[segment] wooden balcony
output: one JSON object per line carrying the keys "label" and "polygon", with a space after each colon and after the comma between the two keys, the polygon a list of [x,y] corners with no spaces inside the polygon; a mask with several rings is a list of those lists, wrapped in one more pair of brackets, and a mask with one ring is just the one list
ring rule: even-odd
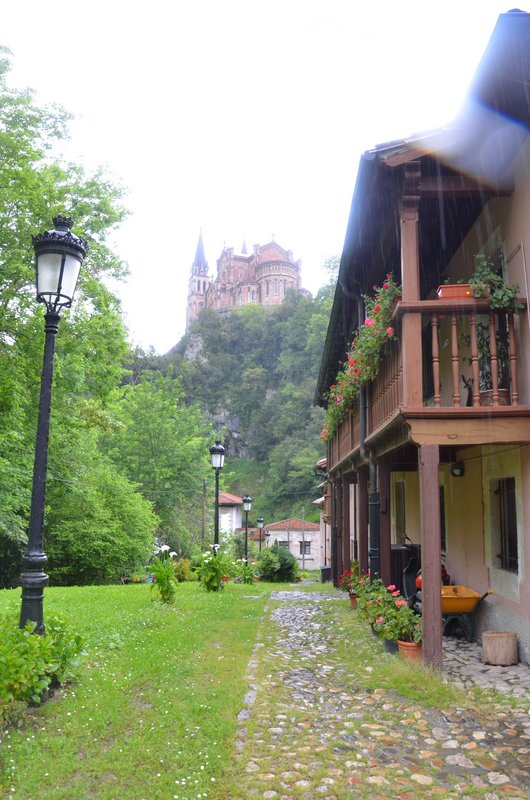
{"label": "wooden balcony", "polygon": [[[410,443],[462,446],[476,444],[530,441],[530,405],[520,400],[519,381],[523,357],[517,350],[516,324],[512,315],[490,311],[487,301],[468,299],[399,302],[393,316],[398,339],[391,343],[377,376],[367,388],[366,442],[373,452],[380,453]],[[331,464],[336,467],[347,459],[354,459],[361,445],[359,411],[358,405],[340,427],[331,443]],[[484,370],[490,374],[491,386],[486,406],[480,389]],[[489,354],[485,361],[479,347],[485,336],[488,342]],[[510,388],[502,390],[501,379],[504,372]],[[500,330],[506,348],[501,352],[498,346]],[[521,314],[517,324],[526,323],[526,316]]]}

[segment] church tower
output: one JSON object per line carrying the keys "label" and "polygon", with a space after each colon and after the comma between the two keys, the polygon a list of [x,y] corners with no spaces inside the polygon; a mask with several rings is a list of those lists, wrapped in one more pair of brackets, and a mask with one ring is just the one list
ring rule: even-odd
{"label": "church tower", "polygon": [[186,313],[186,329],[187,331],[192,321],[196,319],[200,311],[205,305],[205,297],[209,285],[208,266],[205,256],[202,234],[202,229],[198,240],[195,258],[191,268],[190,276],[188,286],[187,315]]}

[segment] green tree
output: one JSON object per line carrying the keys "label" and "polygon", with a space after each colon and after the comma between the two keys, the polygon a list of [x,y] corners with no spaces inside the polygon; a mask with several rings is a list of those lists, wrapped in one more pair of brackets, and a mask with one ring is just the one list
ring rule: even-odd
{"label": "green tree", "polygon": [[[68,114],[59,108],[38,108],[30,91],[10,90],[7,80],[10,66],[9,52],[0,48],[0,273],[0,553],[2,557],[1,585],[11,585],[20,571],[20,557],[25,547],[29,507],[44,334],[43,309],[35,303],[34,272],[31,235],[51,226],[51,218],[59,211],[75,218],[75,231],[90,241],[90,253],[84,263],[74,307],[63,314],[57,341],[49,455],[48,509],[45,531],[45,549],[50,550],[50,573],[70,581],[109,579],[111,571],[97,562],[104,549],[108,555],[119,540],[120,552],[112,556],[118,565],[113,574],[125,567],[124,553],[131,565],[145,559],[147,538],[153,539],[155,522],[150,506],[108,461],[101,450],[101,437],[115,426],[110,410],[122,376],[127,344],[118,302],[103,284],[106,277],[124,275],[124,266],[106,244],[108,234],[125,216],[121,189],[108,180],[100,170],[89,176],[79,167],[53,158],[53,149],[67,133]],[[85,563],[64,577],[67,560],[83,547],[92,564]],[[132,499],[122,508],[106,492],[117,486]],[[86,483],[86,491],[79,491],[81,475]]]}
{"label": "green tree", "polygon": [[197,512],[202,508],[203,479],[211,472],[207,443],[213,439],[213,433],[198,405],[185,405],[181,385],[170,370],[167,375],[157,372],[147,372],[141,375],[137,383],[125,387],[122,398],[115,403],[114,416],[120,427],[107,440],[108,451],[115,464],[135,483],[141,487],[142,494],[150,500],[159,519],[158,536],[180,555],[188,555],[191,540],[198,541],[201,534]]}

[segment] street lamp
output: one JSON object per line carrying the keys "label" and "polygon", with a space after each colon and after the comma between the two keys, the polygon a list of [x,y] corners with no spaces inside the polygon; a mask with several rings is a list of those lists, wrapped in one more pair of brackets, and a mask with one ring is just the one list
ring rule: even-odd
{"label": "street lamp", "polygon": [[266,546],[270,545],[269,544],[270,534],[271,536],[270,531],[266,531],[265,535],[266,541]]}
{"label": "street lamp", "polygon": [[56,337],[62,308],[71,307],[81,266],[88,251],[88,243],[70,232],[73,222],[70,218],[58,216],[53,219],[55,230],[45,232],[33,237],[36,272],[36,299],[46,305],[45,324],[45,339],[36,440],[31,503],[27,550],[23,560],[24,570],[20,577],[22,592],[20,627],[24,627],[28,621],[36,622],[35,633],[44,634],[43,609],[44,588],[48,585],[48,577],[44,572],[47,561],[43,548],[43,531],[53,370]]}
{"label": "street lamp", "polygon": [[214,519],[214,543],[213,548],[216,556],[219,548],[219,474],[223,467],[225,454],[225,449],[218,439],[210,449],[211,461],[212,468],[215,470],[215,496]]}
{"label": "street lamp", "polygon": [[243,497],[243,509],[246,515],[245,532],[245,561],[248,561],[248,514],[251,509],[252,499],[248,494]]}
{"label": "street lamp", "polygon": [[259,532],[259,551],[261,551],[262,545],[262,532],[264,525],[264,520],[262,516],[259,516],[257,520],[257,525]]}

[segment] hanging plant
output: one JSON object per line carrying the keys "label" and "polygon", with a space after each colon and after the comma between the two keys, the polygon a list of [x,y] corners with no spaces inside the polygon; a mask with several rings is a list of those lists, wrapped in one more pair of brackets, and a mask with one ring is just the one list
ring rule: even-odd
{"label": "hanging plant", "polygon": [[340,424],[353,409],[354,403],[362,388],[375,378],[385,351],[385,347],[389,341],[396,338],[394,328],[390,325],[395,301],[401,295],[401,287],[394,282],[392,275],[388,273],[382,287],[376,288],[374,297],[363,296],[366,316],[362,325],[356,330],[345,361],[337,375],[335,384],[331,386],[328,396],[328,404],[325,422],[321,434],[321,439],[326,440],[334,435]]}

